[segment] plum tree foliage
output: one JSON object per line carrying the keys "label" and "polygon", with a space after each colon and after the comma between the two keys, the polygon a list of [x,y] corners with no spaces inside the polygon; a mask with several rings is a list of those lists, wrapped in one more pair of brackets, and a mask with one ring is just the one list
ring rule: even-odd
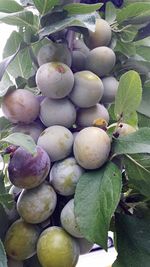
{"label": "plum tree foliage", "polygon": [[150,257],[149,239],[150,207],[150,93],[150,2],[135,0],[114,1],[66,0],[19,0],[0,0],[0,22],[16,26],[16,30],[12,32],[5,45],[3,52],[3,59],[0,65],[0,103],[3,114],[0,118],[0,266],[7,267],[19,266],[24,267],[75,267],[80,255],[90,251],[95,242],[107,251],[108,231],[112,231],[114,235],[114,242],[118,255],[112,267],[135,267],[140,266],[149,267]]}

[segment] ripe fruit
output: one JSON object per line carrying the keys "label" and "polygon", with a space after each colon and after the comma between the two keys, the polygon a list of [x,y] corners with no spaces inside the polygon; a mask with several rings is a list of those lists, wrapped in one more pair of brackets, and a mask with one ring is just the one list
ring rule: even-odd
{"label": "ripe fruit", "polygon": [[75,51],[79,51],[86,55],[89,53],[89,49],[84,42],[80,39],[74,39],[73,44],[73,50]]}
{"label": "ripe fruit", "polygon": [[96,127],[87,127],[80,131],[77,135],[75,139],[73,148],[74,152],[74,155],[77,161],[83,168],[88,169],[96,169],[100,167],[105,163],[108,158],[110,150],[111,142],[109,137],[105,131]]}
{"label": "ripe fruit", "polygon": [[82,238],[83,236],[80,231],[75,218],[74,209],[74,199],[71,199],[64,207],[61,212],[60,218],[61,220],[61,224],[64,229],[71,235],[78,238]]}
{"label": "ripe fruit", "polygon": [[96,20],[96,25],[95,32],[89,31],[89,36],[87,40],[86,41],[89,48],[92,49],[101,46],[106,46],[110,43],[112,35],[111,27],[110,26],[106,20],[99,18],[97,19]]}
{"label": "ripe fruit", "polygon": [[40,135],[42,131],[43,133],[44,127],[42,125],[36,122],[33,122],[29,124],[24,124],[20,123],[12,128],[12,132],[14,133],[15,132],[19,132],[29,135],[33,138],[36,143],[37,143],[38,138]]}
{"label": "ripe fruit", "polygon": [[78,238],[77,241],[79,245],[80,249],[80,255],[82,255],[88,253],[92,248],[94,244],[86,239],[84,238]]}
{"label": "ripe fruit", "polygon": [[73,136],[71,132],[66,128],[62,126],[54,125],[56,126],[53,126],[46,128],[40,136],[38,140],[38,145],[40,146],[49,154],[51,161],[54,161],[52,162],[66,158],[71,152],[73,143]]}
{"label": "ripe fruit", "polygon": [[21,147],[16,150],[13,154],[8,165],[8,168],[9,178],[12,184],[20,188],[24,188],[28,189],[33,188],[37,186],[43,182],[47,176],[50,169],[50,160],[48,155],[42,148],[37,146],[37,151],[35,155],[33,155],[29,153],[22,148]]}
{"label": "ripe fruit", "polygon": [[90,51],[86,59],[86,63],[85,65],[86,69],[91,71],[93,72],[100,77],[104,76],[110,73],[115,65],[116,59],[116,58],[115,54],[111,48],[104,46],[100,46],[102,47],[98,47]]}
{"label": "ripe fruit", "polygon": [[85,69],[85,63],[86,55],[82,52],[78,50],[73,50],[72,53],[72,66],[71,66],[74,72],[81,71]]}
{"label": "ripe fruit", "polygon": [[44,221],[50,217],[56,207],[57,197],[55,192],[51,186],[45,183],[43,183],[37,187],[29,190],[23,190],[18,199],[17,204],[17,209],[19,214],[26,222],[36,224],[40,223]]}
{"label": "ripe fruit", "polygon": [[56,125],[60,125],[69,128],[75,123],[76,117],[76,111],[74,106],[71,102],[71,101],[66,98],[60,99],[51,99],[46,97],[42,102],[41,104],[40,113],[40,118],[44,125],[48,127],[51,126]]}
{"label": "ripe fruit", "polygon": [[40,66],[46,63],[48,63],[53,61],[61,62],[69,66],[70,68],[72,60],[71,53],[66,44],[58,44],[50,42],[50,43],[41,47],[38,53],[37,59]]}
{"label": "ripe fruit", "polygon": [[36,246],[39,236],[39,230],[37,227],[27,223],[20,219],[19,219],[11,225],[6,234],[4,244],[6,252],[8,256],[15,260],[20,260],[18,261],[24,260],[33,256],[36,252]]}
{"label": "ripe fruit", "polygon": [[18,90],[11,91],[6,94],[3,99],[2,104],[2,110],[6,118],[8,118],[9,121],[13,123],[19,123],[19,122],[28,124],[34,121],[37,117],[39,113],[40,105],[35,95],[34,95],[29,91],[25,89],[16,89]]}
{"label": "ripe fruit", "polygon": [[76,120],[77,125],[83,127],[87,127],[92,126],[94,121],[99,118],[106,120],[106,122],[109,122],[109,114],[107,110],[104,106],[100,104],[96,104],[95,106],[89,108],[79,109],[77,112],[77,122]]}
{"label": "ripe fruit", "polygon": [[84,171],[77,163],[74,157],[70,157],[55,163],[54,164],[51,169],[50,174],[50,182],[58,194],[66,196],[72,195],[75,193],[75,189],[78,181],[80,177],[83,173]]}
{"label": "ripe fruit", "polygon": [[38,241],[37,248],[37,252],[38,258],[42,266],[43,267],[75,267],[76,263],[77,263],[80,251],[79,252],[79,247],[76,241],[60,227],[49,227],[43,232],[42,233]]}
{"label": "ripe fruit", "polygon": [[115,101],[115,97],[118,89],[119,83],[116,79],[115,77],[111,76],[107,77],[102,79],[102,80],[104,88],[103,96],[102,97],[101,102],[104,103],[111,103]]}
{"label": "ripe fruit", "polygon": [[73,103],[77,106],[83,108],[87,108],[93,106],[99,102],[102,97],[103,93],[103,85],[100,78],[96,75],[93,73],[89,71],[82,71],[74,74],[75,81],[73,89],[70,94],[69,96]]}
{"label": "ripe fruit", "polygon": [[41,91],[41,93],[45,96],[56,99],[63,98],[68,95],[71,91],[73,87],[74,81],[74,77],[72,72],[70,68],[66,65],[60,62],[51,62],[49,63],[43,64],[38,70],[36,74],[36,80],[37,86]]}

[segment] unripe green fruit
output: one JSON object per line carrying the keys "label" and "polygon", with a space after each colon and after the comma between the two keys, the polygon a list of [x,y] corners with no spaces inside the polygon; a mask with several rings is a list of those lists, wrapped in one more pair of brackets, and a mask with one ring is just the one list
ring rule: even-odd
{"label": "unripe green fruit", "polygon": [[102,47],[98,47],[90,51],[86,59],[85,67],[86,69],[91,71],[100,77],[102,77],[110,73],[115,65],[116,59],[116,58],[115,54],[111,48],[104,46],[100,46]]}
{"label": "unripe green fruit", "polygon": [[37,86],[41,91],[42,95],[52,98],[57,99],[63,98],[68,95],[71,91],[73,87],[74,81],[74,76],[71,70],[67,65],[60,62],[49,62],[51,63],[46,63],[41,66],[38,70],[36,74],[36,80]]}
{"label": "unripe green fruit", "polygon": [[6,118],[13,123],[19,123],[19,122],[28,124],[34,121],[37,117],[39,113],[40,105],[35,95],[32,94],[32,93],[25,89],[18,89],[7,93],[4,97],[2,103],[2,110]]}
{"label": "unripe green fruit", "polygon": [[111,103],[115,101],[115,96],[116,96],[119,84],[119,83],[116,79],[115,77],[111,76],[107,77],[102,79],[102,80],[104,88],[103,96],[102,97],[101,102],[104,103]]}
{"label": "unripe green fruit", "polygon": [[109,137],[105,131],[96,127],[87,127],[80,131],[75,138],[73,150],[74,150],[74,155],[77,161],[83,168],[88,169],[96,169],[102,166],[107,160],[109,155],[111,144],[110,138]]}
{"label": "unripe green fruit", "polygon": [[7,262],[8,266],[9,267],[23,267],[23,262],[21,261],[16,261],[12,259],[8,259],[8,264]]}
{"label": "unripe green fruit", "polygon": [[72,195],[75,193],[75,189],[78,181],[84,171],[77,163],[75,159],[76,158],[70,157],[55,163],[54,164],[51,169],[50,174],[50,182],[58,194],[66,196]]}
{"label": "unripe green fruit", "polygon": [[100,46],[106,46],[110,43],[112,35],[111,27],[110,26],[106,20],[99,18],[97,19],[96,20],[96,25],[95,32],[89,31],[89,36],[87,40],[86,41],[87,44],[90,49],[93,49]]}
{"label": "unripe green fruit", "polygon": [[72,53],[72,66],[71,66],[73,70],[73,71],[77,72],[75,71],[81,71],[85,69],[85,65],[86,55],[82,52],[78,50],[73,50]]}
{"label": "unripe green fruit", "polygon": [[66,128],[62,126],[54,125],[56,126],[53,126],[46,128],[40,136],[38,140],[38,145],[40,146],[49,154],[51,161],[55,161],[60,160],[65,158],[71,153],[73,144],[73,136],[71,132]]}
{"label": "unripe green fruit", "polygon": [[13,259],[19,261],[24,260],[33,256],[36,252],[36,247],[39,236],[39,230],[37,227],[27,223],[19,219],[11,225],[6,234],[4,244],[7,255]]}
{"label": "unripe green fruit", "polygon": [[69,66],[70,68],[72,60],[71,53],[66,44],[60,44],[52,43],[52,42],[48,44],[41,47],[38,53],[37,60],[38,58],[38,63],[40,66],[46,63],[57,61],[57,62],[61,62]]}
{"label": "unripe green fruit", "polygon": [[79,250],[79,246],[75,239],[74,239],[60,227],[57,227],[53,226],[55,227],[50,227],[45,230],[41,235],[38,241],[37,248],[37,252],[38,258],[42,266],[43,267],[75,267],[76,264],[78,260],[80,251]]}
{"label": "unripe green fruit", "polygon": [[75,123],[76,117],[76,110],[74,106],[71,102],[71,101],[66,98],[60,99],[54,99],[46,98],[41,102],[40,109],[40,118],[44,125],[48,127],[51,126],[56,125],[60,125],[69,128]]}
{"label": "unripe green fruit", "polygon": [[119,135],[119,137],[125,136],[136,131],[137,129],[134,127],[128,124],[124,123],[120,123],[118,127],[117,131]]}
{"label": "unripe green fruit", "polygon": [[87,108],[93,106],[99,102],[102,97],[103,93],[103,85],[101,80],[98,76],[93,73],[89,71],[82,71],[74,74],[75,81],[73,89],[70,94],[69,96],[73,103],[77,106],[83,108]]}
{"label": "unripe green fruit", "polygon": [[94,243],[91,242],[84,238],[80,238],[76,239],[79,245],[80,249],[80,255],[83,255],[89,252],[90,252],[90,251],[92,248],[94,244]]}
{"label": "unripe green fruit", "polygon": [[108,124],[109,120],[109,114],[107,110],[104,106],[100,104],[96,104],[95,106],[89,108],[83,109],[79,109],[77,112],[77,120],[76,122],[78,126],[85,127],[93,126],[93,122],[97,119],[104,119]]}
{"label": "unripe green fruit", "polygon": [[82,238],[84,236],[81,233],[77,224],[74,212],[74,199],[71,199],[64,207],[61,212],[60,218],[62,227],[71,235],[78,238]]}
{"label": "unripe green fruit", "polygon": [[57,197],[55,192],[51,186],[45,183],[44,183],[39,186],[35,188],[28,190],[23,190],[18,199],[17,204],[17,209],[19,214],[25,221],[29,223],[36,224],[40,223],[44,221],[50,217],[56,207]]}

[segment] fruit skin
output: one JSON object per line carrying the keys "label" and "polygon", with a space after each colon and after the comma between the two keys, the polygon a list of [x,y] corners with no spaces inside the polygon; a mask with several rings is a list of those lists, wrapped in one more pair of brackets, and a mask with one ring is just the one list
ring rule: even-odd
{"label": "fruit skin", "polygon": [[104,103],[111,103],[115,101],[115,96],[116,96],[119,84],[119,83],[116,79],[115,77],[111,76],[107,77],[102,79],[102,80],[104,88],[103,96],[102,97],[101,102]]}
{"label": "fruit skin", "polygon": [[86,69],[91,71],[100,77],[102,77],[110,73],[115,65],[116,59],[116,58],[115,54],[111,48],[104,46],[100,46],[102,47],[98,47],[90,51],[86,59],[85,67]]}
{"label": "fruit skin", "polygon": [[86,39],[86,43],[90,49],[93,49],[100,46],[106,46],[110,43],[112,35],[111,27],[110,26],[106,20],[99,18],[97,19],[96,20],[96,25],[95,32],[89,31],[89,35],[87,41]]}
{"label": "fruit skin", "polygon": [[90,252],[90,251],[92,248],[94,244],[94,243],[91,242],[84,238],[80,238],[76,239],[79,245],[80,249],[80,255],[83,255],[89,252]]}
{"label": "fruit skin", "polygon": [[8,259],[8,263],[7,261],[8,267],[23,267],[23,262],[21,261],[17,261],[10,259]]}
{"label": "fruit skin", "polygon": [[56,125],[54,126],[53,126],[46,128],[40,136],[38,140],[38,145],[42,147],[49,155],[52,162],[60,160],[65,158],[71,153],[73,144],[73,136],[71,132],[66,128],[62,126]]}
{"label": "fruit skin", "polygon": [[32,93],[25,89],[16,89],[18,90],[11,91],[6,94],[3,99],[2,104],[2,110],[4,114],[4,115],[10,122],[15,123],[19,123],[19,122],[28,124],[34,121],[37,117],[39,113],[40,105],[35,95],[32,94]]}
{"label": "fruit skin", "polygon": [[52,214],[55,209],[57,201],[57,197],[55,192],[53,188],[49,185],[45,183],[43,183],[37,187],[29,190],[23,190],[18,199],[17,204],[17,209],[20,216],[27,222],[33,224],[37,224],[42,222],[49,218]]}
{"label": "fruit skin", "polygon": [[77,112],[77,120],[76,122],[78,126],[85,127],[93,126],[94,119],[95,120],[99,118],[106,120],[107,124],[109,121],[109,114],[106,108],[101,104],[97,104],[94,106],[89,108],[83,109],[79,109]]}
{"label": "fruit skin", "polygon": [[103,93],[103,85],[101,79],[96,75],[90,71],[83,71],[79,72],[76,72],[74,75],[75,80],[73,89],[72,90],[69,96],[69,97],[74,104],[78,107],[83,108],[87,108],[93,106],[99,102],[102,97]]}
{"label": "fruit skin", "polygon": [[71,53],[66,44],[58,44],[50,42],[50,43],[41,47],[38,53],[37,58],[39,66],[43,65],[43,64],[56,61],[61,62],[69,66],[70,67],[72,62],[72,58]]}
{"label": "fruit skin", "polygon": [[84,172],[84,169],[79,166],[76,161],[74,157],[69,157],[61,161],[54,163],[54,164],[51,169],[50,174],[50,182],[58,194],[66,196],[72,195],[75,193],[75,189],[78,181],[80,177]]}
{"label": "fruit skin", "polygon": [[107,161],[109,154],[111,146],[111,142],[109,137],[105,131],[96,127],[87,127],[85,128],[79,132],[75,138],[73,149],[74,153],[74,155],[79,165],[86,169],[96,169],[100,167]]}
{"label": "fruit skin", "polygon": [[43,95],[51,98],[58,99],[63,98],[68,95],[71,91],[73,87],[74,81],[74,76],[71,70],[67,65],[60,62],[49,62],[51,63],[46,63],[41,66],[40,67],[37,71],[36,75],[36,79],[37,87],[41,90],[42,94]]}
{"label": "fruit skin", "polygon": [[128,124],[124,123],[120,123],[116,131],[118,133],[119,137],[125,136],[136,131],[137,129],[134,127]]}
{"label": "fruit skin", "polygon": [[85,69],[85,65],[86,55],[82,52],[78,50],[73,50],[72,53],[72,64],[71,68],[72,68],[74,72],[81,71]]}
{"label": "fruit skin", "polygon": [[38,138],[43,131],[44,129],[44,127],[42,126],[43,125],[36,122],[31,122],[33,123],[27,124],[20,123],[12,128],[12,132],[14,133],[16,132],[20,132],[31,136],[35,142],[36,144],[38,139]]}
{"label": "fruit skin", "polygon": [[35,155],[33,155],[27,152],[22,148],[21,147],[16,150],[13,154],[9,161],[8,168],[9,178],[12,184],[20,188],[24,188],[28,189],[33,188],[37,186],[43,182],[47,176],[49,172],[51,163],[50,164],[50,159],[48,155],[42,148],[37,146],[37,151]]}
{"label": "fruit skin", "polygon": [[81,52],[86,55],[88,55],[88,54],[90,50],[89,49],[84,42],[85,41],[83,41],[80,39],[74,39],[73,44],[73,51],[77,51]]}
{"label": "fruit skin", "polygon": [[46,97],[41,103],[40,108],[40,118],[44,125],[48,127],[51,126],[56,125],[60,125],[69,128],[75,123],[76,117],[76,110],[74,106],[69,99],[65,98],[61,99],[51,99]]}
{"label": "fruit skin", "polygon": [[64,207],[61,212],[60,218],[62,227],[71,235],[78,238],[82,238],[83,236],[80,231],[75,218],[74,209],[74,199],[71,199]]}
{"label": "fruit skin", "polygon": [[37,255],[42,267],[75,267],[76,264],[78,260],[80,251],[79,250],[79,246],[75,239],[74,239],[60,227],[53,226],[48,228],[43,232],[42,233],[38,241],[37,248]]}
{"label": "fruit skin", "polygon": [[21,261],[31,257],[36,253],[36,247],[39,236],[39,230],[37,227],[27,223],[20,219],[19,219],[12,224],[8,230],[5,237],[4,245],[7,255],[12,258],[12,259]]}

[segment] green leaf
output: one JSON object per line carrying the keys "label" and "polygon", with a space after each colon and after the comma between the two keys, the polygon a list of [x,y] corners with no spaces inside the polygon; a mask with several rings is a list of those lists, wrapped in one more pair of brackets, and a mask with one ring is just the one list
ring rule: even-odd
{"label": "green leaf", "polygon": [[[5,72],[5,74],[3,76],[1,81],[0,82],[0,97],[3,97],[7,92],[10,88],[11,87],[12,89],[13,85],[12,81],[11,81],[9,76],[7,72]],[[15,89],[15,86],[14,87]]]}
{"label": "green leaf", "polygon": [[11,126],[12,126],[11,122],[4,117],[2,117],[4,116],[0,117],[0,132],[5,130],[9,128]]}
{"label": "green leaf", "polygon": [[150,198],[150,189],[149,191],[150,185],[150,155],[148,154],[136,154],[130,156],[128,155],[124,157],[125,170],[126,170],[130,185],[131,183],[133,187],[133,188],[137,189],[141,194],[146,196],[146,197]]}
{"label": "green leaf", "polygon": [[134,39],[138,31],[136,27],[134,26],[129,25],[128,27],[125,27],[121,33],[121,41],[125,43],[130,42],[132,42]]}
{"label": "green leaf", "polygon": [[140,77],[138,73],[134,71],[129,71],[127,72],[121,76],[119,83],[119,85],[115,101],[115,114],[118,119],[122,117],[123,118],[129,117],[131,113],[136,111],[141,101],[142,97],[142,86]]}
{"label": "green leaf", "polygon": [[113,150],[115,155],[128,154],[146,153],[150,153],[150,128],[145,128],[147,127],[137,130],[137,131],[126,136],[120,137],[119,138],[114,140],[113,143]]}
{"label": "green leaf", "polygon": [[92,14],[75,15],[59,21],[55,23],[55,22],[49,26],[45,27],[44,28],[40,30],[39,35],[41,39],[44,37],[62,30],[68,27],[77,26],[86,28],[92,31],[95,31],[95,25],[96,17],[96,13],[90,13]]}
{"label": "green leaf", "polygon": [[82,175],[77,185],[75,196],[75,209],[76,219],[81,231],[86,238],[91,241],[95,243],[100,244],[106,251],[107,247],[107,240],[109,227],[111,218],[115,210],[120,198],[121,188],[121,175],[120,171],[117,166],[112,163],[108,163],[108,164],[104,166],[98,170],[88,172]]}
{"label": "green leaf", "polygon": [[128,57],[132,56],[136,54],[136,49],[134,43],[126,43],[121,40],[119,40],[118,38],[117,43],[114,50],[115,52],[119,52]]}
{"label": "green leaf", "polygon": [[10,194],[0,194],[0,204],[4,206],[9,209],[11,209],[12,208],[14,204],[14,200],[12,195]]}
{"label": "green leaf", "polygon": [[14,133],[10,135],[5,138],[4,138],[0,141],[3,142],[9,143],[14,145],[19,146],[23,148],[29,152],[29,153],[34,154],[36,153],[36,145],[33,139],[28,135],[21,133]]}
{"label": "green leaf", "polygon": [[145,82],[143,89],[142,100],[140,105],[138,109],[138,111],[144,115],[148,116],[149,118],[150,116],[150,81],[146,83]]}
{"label": "green leaf", "polygon": [[150,233],[149,229],[150,221],[149,219],[139,219],[135,217],[120,214],[116,214],[116,221],[117,247],[118,255],[117,259],[113,265],[113,267],[130,267],[128,266],[137,267],[149,267],[150,259],[150,248],[149,243],[150,237]]}
{"label": "green leaf", "polygon": [[150,117],[148,117],[138,112],[138,126],[141,127],[150,127]]}
{"label": "green leaf", "polygon": [[77,3],[74,3],[66,5],[62,8],[67,11],[68,11],[69,14],[82,14],[91,13],[101,8],[103,5],[102,3],[94,4],[85,4]]}
{"label": "green leaf", "polygon": [[117,21],[119,24],[123,23],[129,19],[139,16],[145,15],[146,12],[146,15],[150,14],[150,3],[145,3],[139,2],[141,3],[133,3],[129,5],[128,6],[121,9],[119,11],[117,14]]}
{"label": "green leaf", "polygon": [[0,21],[10,25],[13,25],[21,27],[34,27],[33,24],[33,13],[29,11],[21,11],[19,12],[7,14],[3,14],[5,13],[1,14],[0,12]]}
{"label": "green leaf", "polygon": [[138,72],[139,74],[148,75],[148,74],[150,70],[150,62],[147,62],[135,57],[130,57],[123,65],[123,67],[125,70],[128,69],[134,70]]}
{"label": "green leaf", "polygon": [[150,47],[146,46],[140,46],[136,47],[136,53],[140,56],[145,60],[150,62]]}
{"label": "green leaf", "polygon": [[115,21],[116,17],[116,9],[114,5],[112,4],[114,3],[109,2],[106,4],[105,15],[105,20],[110,24],[111,24]]}
{"label": "green leaf", "polygon": [[[11,75],[15,78],[19,76],[24,77],[22,78],[27,78],[31,75],[32,67],[32,63],[29,51],[29,47],[27,45],[27,47],[20,51],[19,52],[18,54],[8,67],[7,69],[10,75]],[[5,48],[4,46],[3,56],[6,57],[7,57],[13,54],[16,50],[20,44],[22,41],[23,43],[23,38],[18,32],[14,31],[13,31],[6,43]]]}
{"label": "green leaf", "polygon": [[12,13],[22,11],[23,9],[23,7],[16,2],[17,1],[11,0],[6,0],[8,1],[4,0],[1,0],[0,3],[0,12],[8,13]]}
{"label": "green leaf", "polygon": [[7,259],[5,250],[2,242],[1,241],[0,239],[0,267],[7,267],[8,266],[7,263]]}
{"label": "green leaf", "polygon": [[37,8],[41,15],[43,15],[48,12],[56,5],[59,3],[59,0],[33,0],[35,7]]}

